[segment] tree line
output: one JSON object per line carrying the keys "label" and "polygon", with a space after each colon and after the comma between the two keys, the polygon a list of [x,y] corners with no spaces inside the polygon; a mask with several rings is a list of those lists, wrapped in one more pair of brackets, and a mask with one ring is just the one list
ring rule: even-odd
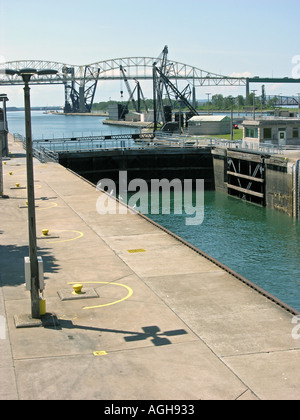
{"label": "tree line", "polygon": [[[221,94],[213,95],[209,102],[198,102],[195,108],[200,111],[211,110],[221,111],[226,110],[231,110],[231,105],[234,110],[239,110],[248,109],[253,106],[253,102],[255,103],[255,107],[261,109],[274,109],[277,101],[276,97],[271,98],[267,98],[265,92],[264,86],[262,86],[262,91],[261,96],[257,96],[256,97],[254,93],[250,93],[246,98],[242,95],[238,95],[237,97],[227,96],[226,97]],[[110,100],[110,101],[94,103],[92,110],[97,111],[107,112],[110,104],[116,104],[118,103],[124,105],[128,104],[128,109],[133,111],[134,107],[132,102],[127,103],[127,101],[116,101]],[[146,99],[145,103],[148,109],[153,109],[153,99]],[[175,101],[173,101],[173,109],[178,109],[178,103]],[[165,100],[167,105],[169,104],[168,100]],[[142,109],[146,108],[142,103]],[[184,106],[180,109],[184,110]]]}
{"label": "tree line", "polygon": [[265,92],[264,86],[263,85],[261,96],[256,96],[254,92],[245,97],[243,95],[239,95],[236,97],[229,96],[225,97],[220,94],[213,95],[210,103],[203,104],[202,107],[207,108],[209,104],[210,109],[219,110],[230,110],[232,105],[234,110],[242,110],[246,108],[248,109],[253,107],[253,104],[256,108],[263,109],[274,109],[277,101],[277,97],[267,98]]}

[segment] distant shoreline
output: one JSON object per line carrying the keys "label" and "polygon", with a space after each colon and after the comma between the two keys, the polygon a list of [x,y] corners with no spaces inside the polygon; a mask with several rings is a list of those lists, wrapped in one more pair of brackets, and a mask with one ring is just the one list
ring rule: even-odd
{"label": "distant shoreline", "polygon": [[[39,106],[40,107],[34,107],[34,106],[30,108],[32,109],[30,110],[35,111],[62,111],[62,107],[60,106],[46,107],[48,106],[43,107]],[[9,112],[23,111],[25,110],[24,107],[8,107],[5,109]]]}
{"label": "distant shoreline", "polygon": [[108,117],[109,115],[109,114],[105,112],[101,112],[83,113],[68,113],[53,111],[51,111],[47,112],[55,115],[70,116],[99,116]]}
{"label": "distant shoreline", "polygon": [[[64,113],[60,107],[56,107],[58,108],[56,109],[45,107],[31,107],[31,111],[43,111],[44,113],[57,115],[68,116],[102,116],[107,117],[110,115],[106,112],[101,112],[81,113]],[[8,107],[7,110],[9,112],[17,112],[24,111],[24,107],[17,108],[15,107]]]}

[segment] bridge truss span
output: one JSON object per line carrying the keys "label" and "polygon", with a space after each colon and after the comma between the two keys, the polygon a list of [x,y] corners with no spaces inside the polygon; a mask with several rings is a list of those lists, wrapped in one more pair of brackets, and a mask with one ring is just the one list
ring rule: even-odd
{"label": "bridge truss span", "polygon": [[[5,69],[18,70],[25,68],[34,68],[38,70],[51,69],[58,71],[56,76],[40,77],[32,77],[31,84],[60,83],[70,80],[74,80],[78,82],[92,81],[101,79],[106,80],[121,80],[120,69],[121,66],[127,70],[127,79],[152,79],[152,73],[153,65],[160,66],[162,61],[160,58],[148,57],[126,57],[107,60],[85,65],[73,65],[57,62],[34,60],[23,60],[0,63],[0,85],[6,85],[23,84],[19,77],[4,74]],[[167,66],[172,69],[168,77],[172,79],[183,79],[194,83],[195,86],[212,85],[217,85],[227,86],[238,85],[242,86],[246,84],[246,79],[221,75],[213,73],[179,62],[167,60]]]}
{"label": "bridge truss span", "polygon": [[[198,87],[209,86],[246,86],[246,94],[249,94],[249,83],[270,82],[275,79],[267,79],[238,77],[226,76],[206,71],[196,67],[172,60],[168,59],[168,49],[166,45],[161,54],[157,57],[129,57],[109,59],[85,65],[75,65],[51,61],[33,60],[23,60],[0,63],[0,86],[4,86],[19,85],[23,84],[22,80],[17,74],[13,75],[5,73],[7,69],[18,71],[25,68],[35,68],[37,71],[49,69],[58,71],[56,75],[40,76],[33,76],[30,82],[32,85],[39,84],[62,84],[65,88],[65,112],[90,112],[92,107],[93,102],[98,82],[108,80],[122,80],[121,68],[125,70],[127,79],[144,80],[153,80],[153,75],[154,67],[161,68],[169,80],[172,80],[176,86],[180,81],[185,82],[194,90]],[[279,82],[299,83],[300,80],[285,78]]]}
{"label": "bridge truss span", "polygon": [[23,83],[21,78],[17,75],[10,75],[5,73],[6,69],[18,71],[25,68],[33,68],[38,71],[47,69],[56,70],[58,74],[39,77],[33,76],[30,83],[33,85],[38,84],[63,84],[65,88],[65,112],[90,112],[92,107],[93,102],[98,82],[106,80],[122,80],[121,68],[125,69],[127,79],[144,80],[153,80],[153,70],[154,66],[163,66],[168,69],[168,78],[177,81],[184,80],[194,88],[204,86],[246,86],[246,79],[229,77],[208,72],[203,70],[180,62],[172,61],[167,59],[167,46],[164,50],[159,57],[128,57],[111,59],[85,65],[73,65],[57,62],[37,60],[23,60],[0,63],[0,85],[19,85]]}

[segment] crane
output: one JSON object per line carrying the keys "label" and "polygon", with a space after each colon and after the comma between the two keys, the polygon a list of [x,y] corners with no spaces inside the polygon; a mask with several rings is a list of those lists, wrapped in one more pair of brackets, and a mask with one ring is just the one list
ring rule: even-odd
{"label": "crane", "polygon": [[172,90],[174,94],[176,99],[179,100],[184,103],[184,104],[189,110],[193,115],[198,115],[198,113],[196,110],[190,103],[187,99],[185,95],[186,92],[188,91],[189,85],[181,92],[178,89],[163,72],[159,67],[154,66],[155,70],[159,74],[160,78],[164,84],[164,85],[168,87]]}
{"label": "crane", "polygon": [[[132,91],[127,78],[126,75],[126,68],[125,70],[121,64],[120,66],[120,70],[126,86],[129,96],[129,98],[127,104],[131,101],[136,112],[140,113],[141,111],[141,98],[142,98],[145,108],[146,112],[148,112],[148,110],[144,96],[139,82],[135,79],[134,78],[136,85],[133,91]],[[134,98],[134,95],[137,90],[137,104]],[[121,98],[123,94],[123,93],[122,89],[121,92]],[[121,115],[121,119],[122,117],[124,115]]]}
{"label": "crane", "polygon": [[[187,97],[190,93],[190,88],[189,84],[181,93],[178,88],[178,87],[173,84],[170,79],[166,74],[169,74],[170,69],[165,68],[166,73],[154,63],[153,68],[153,86],[154,108],[154,131],[156,131],[158,122],[163,121],[163,127],[167,126],[167,123],[172,121],[172,110],[174,107],[174,102],[171,98],[171,93],[175,98],[175,100],[181,104],[182,102],[186,108],[187,107],[189,111],[189,116],[187,119],[199,114],[196,110],[190,103]],[[164,89],[166,90],[167,98],[169,105],[164,105],[163,93]],[[179,116],[180,122],[179,126],[181,126],[181,112],[179,112]]]}

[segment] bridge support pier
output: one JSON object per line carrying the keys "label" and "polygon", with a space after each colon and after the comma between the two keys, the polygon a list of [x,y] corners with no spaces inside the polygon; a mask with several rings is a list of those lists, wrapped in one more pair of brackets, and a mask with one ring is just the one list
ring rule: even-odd
{"label": "bridge support pier", "polygon": [[80,86],[79,89],[79,111],[80,113],[84,113],[87,112],[85,104],[84,87],[85,86]]}
{"label": "bridge support pier", "polygon": [[247,78],[246,81],[246,97],[247,99],[250,93],[250,85],[249,78]]}

